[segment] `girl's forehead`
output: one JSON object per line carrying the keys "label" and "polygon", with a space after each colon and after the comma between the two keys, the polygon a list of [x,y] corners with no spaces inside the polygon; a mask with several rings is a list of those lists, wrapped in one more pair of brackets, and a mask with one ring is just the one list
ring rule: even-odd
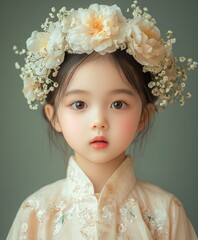
{"label": "girl's forehead", "polygon": [[94,57],[89,58],[76,69],[73,75],[67,88],[67,92],[68,91],[78,88],[76,89],[86,89],[84,90],[91,89],[96,90],[105,89],[110,91],[110,90],[118,88],[132,88],[117,65],[115,63],[113,59],[110,54],[105,54],[105,55]]}

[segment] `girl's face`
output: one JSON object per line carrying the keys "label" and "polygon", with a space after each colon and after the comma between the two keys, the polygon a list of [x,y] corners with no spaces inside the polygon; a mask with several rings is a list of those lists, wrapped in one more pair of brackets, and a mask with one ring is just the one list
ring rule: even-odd
{"label": "girl's face", "polygon": [[124,81],[110,55],[107,54],[96,59],[91,58],[85,61],[75,72],[69,84],[64,97],[61,101],[57,111],[57,116],[55,120],[54,126],[57,131],[62,133],[67,142],[74,151],[77,162],[84,161],[90,161],[96,163],[106,163],[115,160],[124,159],[125,155],[125,151],[133,140],[137,132],[140,125],[142,107],[142,103],[139,96],[125,79]]}

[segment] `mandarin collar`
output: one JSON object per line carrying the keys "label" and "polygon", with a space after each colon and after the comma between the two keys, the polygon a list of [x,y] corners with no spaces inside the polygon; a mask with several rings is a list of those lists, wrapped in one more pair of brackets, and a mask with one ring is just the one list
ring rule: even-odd
{"label": "mandarin collar", "polygon": [[[129,194],[134,187],[136,182],[136,178],[134,172],[133,159],[128,155],[122,163],[112,175],[107,182],[100,193],[99,200],[103,202],[103,200],[108,198],[110,200],[115,201],[120,204],[124,198]],[[83,199],[85,197],[92,196],[93,198],[94,194],[94,187],[92,183],[76,162],[74,156],[70,156],[67,172],[67,177],[69,189],[68,188],[68,193],[72,195],[72,197],[79,199]]]}

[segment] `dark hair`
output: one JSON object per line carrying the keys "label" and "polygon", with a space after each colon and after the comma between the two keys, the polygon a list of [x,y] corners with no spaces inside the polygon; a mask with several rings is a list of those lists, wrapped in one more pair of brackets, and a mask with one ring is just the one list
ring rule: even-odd
{"label": "dark hair", "polygon": [[[68,85],[73,75],[80,65],[86,60],[92,57],[95,58],[101,56],[97,53],[93,52],[92,54],[72,54],[66,53],[65,58],[63,62],[60,67],[57,77],[55,79],[51,74],[50,78],[58,83],[60,85],[54,91],[49,93],[46,100],[46,103],[52,105],[54,109],[53,115],[51,121],[49,125],[49,129],[48,131],[50,140],[57,146],[61,148],[64,152],[65,146],[62,145],[62,140],[56,137],[62,134],[56,132],[51,124],[56,116],[58,107],[62,98],[66,91]],[[152,94],[147,84],[152,80],[152,75],[148,72],[144,74],[142,65],[137,62],[134,58],[125,51],[118,50],[110,54],[116,65],[121,74],[125,76],[125,77],[133,88],[137,91],[142,101],[142,111],[144,111],[149,103],[154,104],[157,98]],[[147,131],[148,127],[147,126],[141,134],[142,140]],[[45,119],[49,122],[45,114],[45,111],[43,107],[43,115]]]}
{"label": "dark hair", "polygon": [[133,57],[124,51],[118,50],[117,51],[111,54],[116,64],[120,69],[130,84],[138,93],[139,94],[142,101],[143,107],[143,111],[149,102],[150,103],[154,104],[157,99],[151,92],[150,88],[148,87],[148,83],[152,81],[152,75],[148,72],[144,73],[143,70],[143,66],[136,61]]}

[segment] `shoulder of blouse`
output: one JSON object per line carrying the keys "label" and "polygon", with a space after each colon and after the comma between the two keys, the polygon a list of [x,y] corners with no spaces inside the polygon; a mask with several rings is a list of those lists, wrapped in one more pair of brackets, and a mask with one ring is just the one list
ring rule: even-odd
{"label": "shoulder of blouse", "polygon": [[62,198],[63,196],[67,194],[68,187],[67,186],[67,179],[62,179],[47,185],[41,188],[29,196],[23,201],[22,206],[35,208],[39,206],[43,206],[47,207],[47,205],[50,205],[58,199]]}
{"label": "shoulder of blouse", "polygon": [[150,183],[137,179],[135,188],[134,189],[135,194],[137,197],[139,202],[142,202],[143,205],[150,205],[150,206],[154,205],[154,206],[158,205],[162,205],[167,208],[168,208],[173,201],[179,206],[182,206],[182,203],[175,196],[175,195],[160,187],[151,183]]}

